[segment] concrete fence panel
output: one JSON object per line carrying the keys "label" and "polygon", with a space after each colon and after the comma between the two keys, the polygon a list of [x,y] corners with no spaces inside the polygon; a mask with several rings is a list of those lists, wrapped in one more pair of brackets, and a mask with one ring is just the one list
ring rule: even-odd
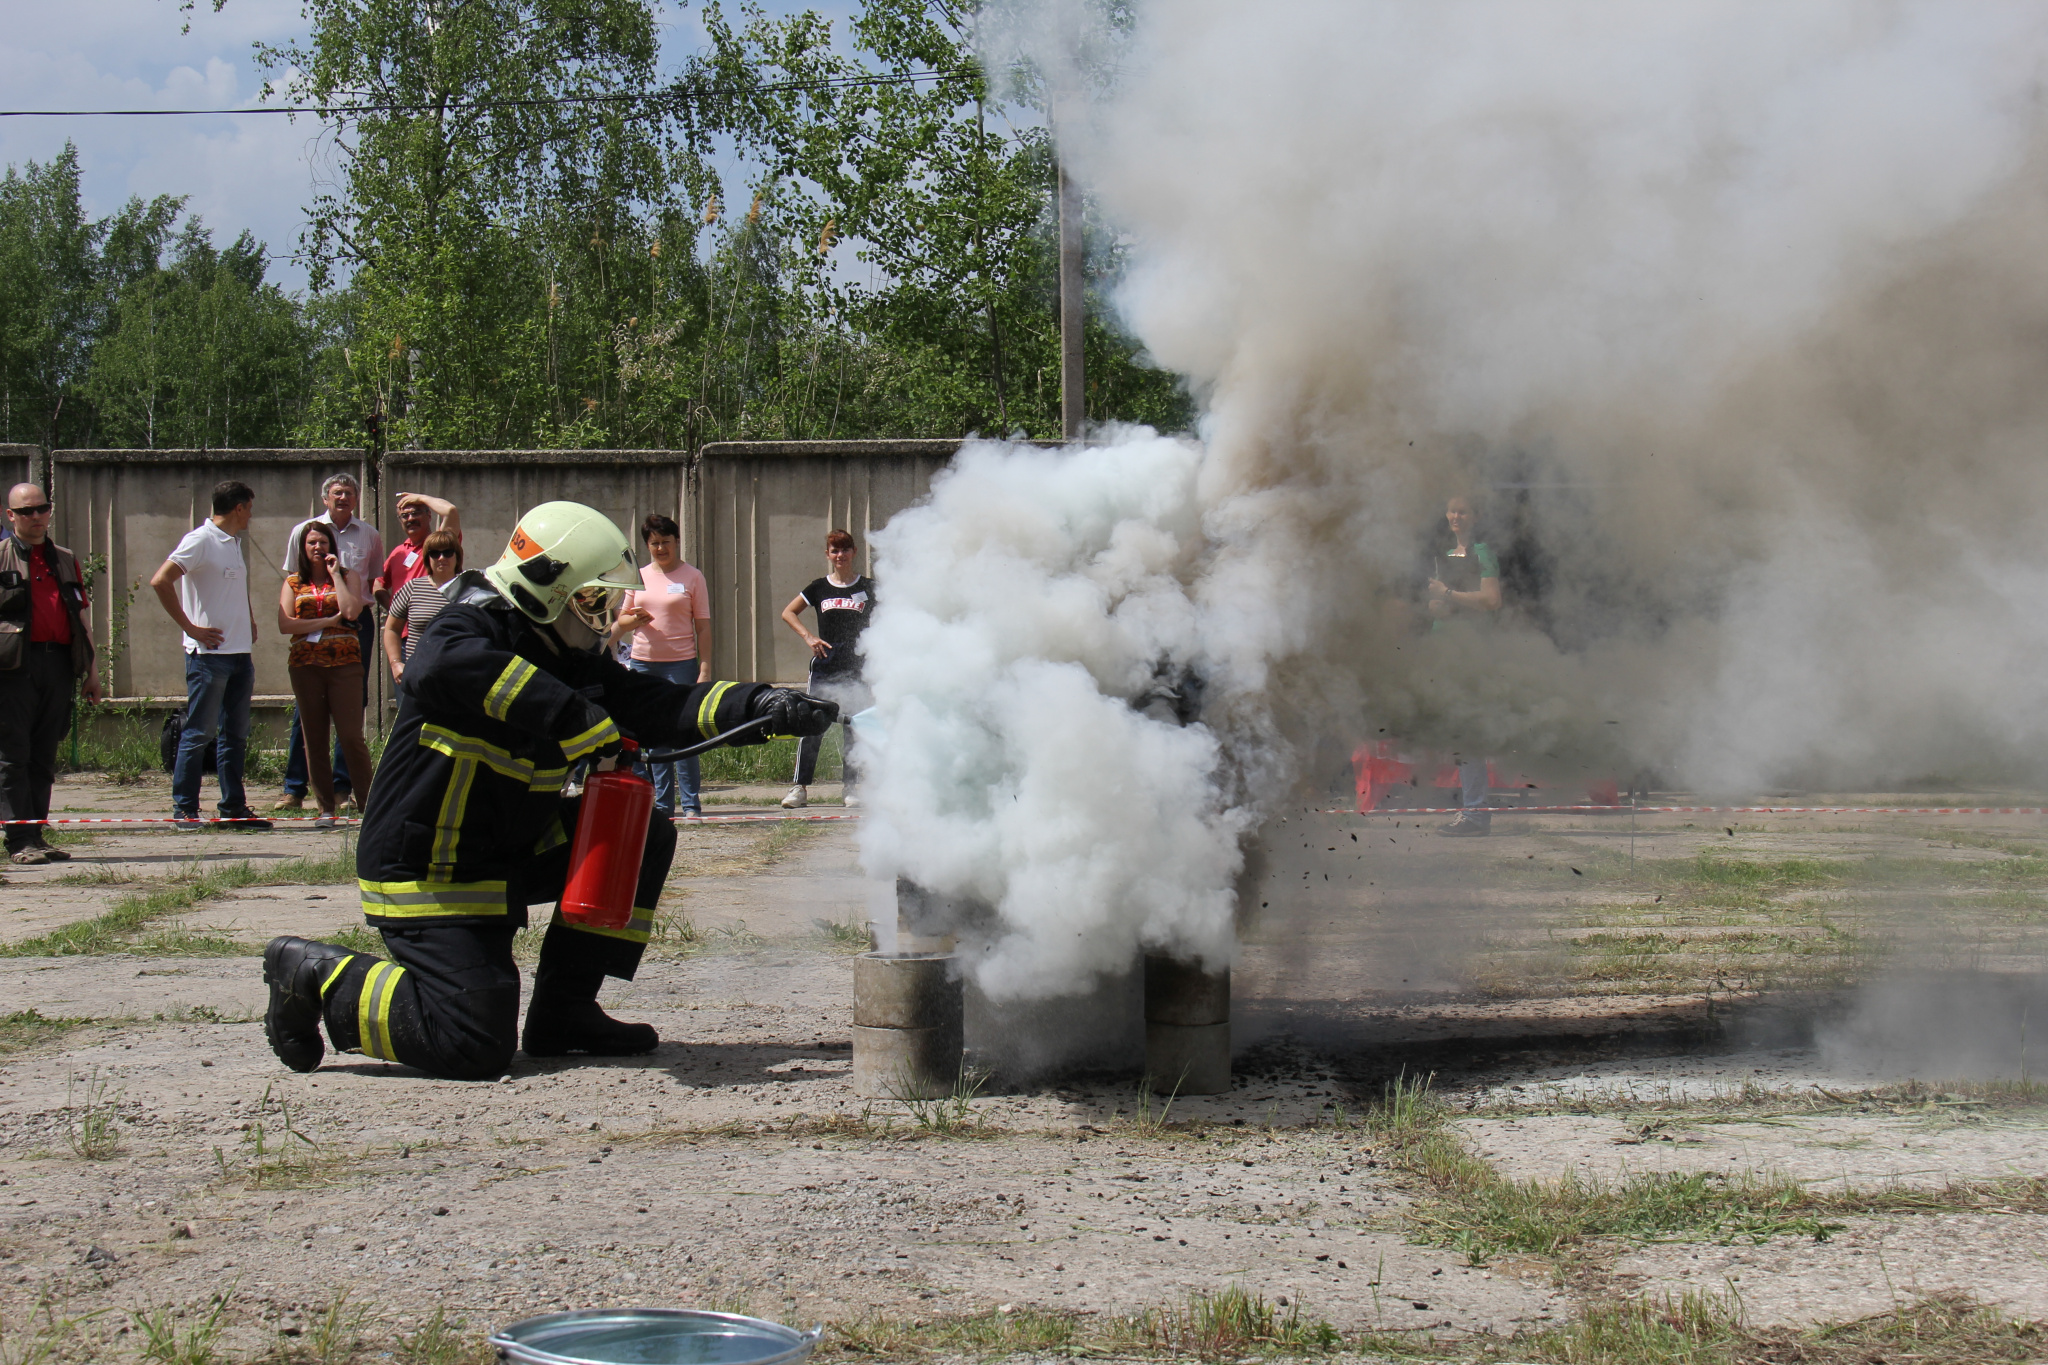
{"label": "concrete fence panel", "polygon": [[113,656],[113,695],[125,698],[182,698],[186,689],[180,632],[156,600],[148,581],[183,535],[210,515],[214,485],[233,478],[248,484],[256,494],[245,550],[250,567],[249,598],[257,633],[253,655],[258,697],[288,697],[287,644],[275,624],[278,590],[284,576],[279,569],[293,525],[320,510],[319,486],[330,473],[347,472],[369,485],[363,451],[346,449],[228,450],[61,450],[54,453],[55,537],[97,568],[92,614],[94,639]]}
{"label": "concrete fence panel", "polygon": [[694,525],[686,522],[685,556],[705,572],[713,601],[713,675],[724,678],[802,683],[810,660],[801,640],[779,620],[781,610],[803,587],[826,571],[824,538],[832,528],[848,529],[861,545],[858,567],[868,572],[868,535],[928,492],[933,475],[952,457],[960,443],[952,440],[717,442],[701,449]]}
{"label": "concrete fence panel", "polygon": [[0,492],[17,484],[31,481],[37,478],[42,459],[41,447],[30,444],[0,444]]}
{"label": "concrete fence panel", "polygon": [[658,512],[686,522],[688,453],[650,450],[428,451],[387,451],[384,462],[379,522],[387,527],[387,545],[397,538],[395,500],[400,493],[417,492],[445,498],[461,511],[466,568],[482,568],[495,561],[503,551],[520,514],[546,501],[567,500],[590,505],[610,517],[633,542],[636,558],[644,562],[638,527],[647,514]]}

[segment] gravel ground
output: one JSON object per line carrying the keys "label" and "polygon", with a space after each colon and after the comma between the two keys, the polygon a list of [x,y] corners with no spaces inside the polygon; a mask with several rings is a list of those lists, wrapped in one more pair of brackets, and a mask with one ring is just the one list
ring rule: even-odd
{"label": "gravel ground", "polygon": [[[383,1342],[443,1311],[475,1330],[556,1308],[622,1303],[743,1307],[792,1321],[923,1320],[1021,1308],[1126,1315],[1238,1284],[1353,1332],[1504,1333],[1559,1325],[1597,1296],[1700,1288],[1737,1296],[1753,1324],[1835,1321],[1950,1288],[2029,1316],[2048,1316],[2048,1218],[1995,1205],[1843,1220],[1829,1240],[1615,1242],[1597,1250],[1598,1278],[1528,1255],[1487,1261],[1414,1240],[1406,1216],[1434,1196],[1356,1116],[1402,1071],[1435,1070],[1461,1141],[1508,1180],[1622,1181],[1640,1172],[1776,1173],[1830,1187],[1891,1188],[2046,1175],[2040,1139],[2048,1111],[2022,1103],[1815,1104],[1901,1078],[1822,1054],[1809,1020],[1826,999],[1785,991],[1579,990],[1519,996],[1477,989],[1442,946],[1484,923],[1535,934],[1511,909],[1584,917],[1601,896],[1571,883],[1576,832],[1520,817],[1480,850],[1421,837],[1409,821],[1348,871],[1368,887],[1300,892],[1300,863],[1275,858],[1263,885],[1294,893],[1250,929],[1237,976],[1238,1081],[1227,1096],[1178,1099],[1161,1128],[1130,1073],[1069,1074],[922,1111],[857,1098],[849,1086],[850,956],[829,925],[858,923],[867,897],[848,826],[824,826],[771,847],[759,827],[689,828],[664,911],[694,926],[689,951],[656,950],[635,983],[608,983],[606,1007],[659,1027],[657,1054],[612,1064],[519,1060],[501,1081],[457,1085],[348,1055],[303,1078],[280,1069],[261,1040],[259,966],[251,956],[0,957],[5,1011],[85,1021],[0,1059],[0,1319],[17,1326],[38,1301],[93,1318],[62,1346],[76,1359],[133,1355],[126,1313],[227,1299],[225,1357],[252,1358],[313,1333],[340,1292]],[[183,835],[96,833],[68,866],[8,873],[0,942],[80,918],[190,862],[319,858],[341,850],[345,835]],[[272,932],[326,933],[356,920],[347,886],[249,887],[176,921],[256,947]],[[148,807],[150,792],[66,782],[71,808]],[[1360,822],[1304,815],[1294,826],[1326,857]],[[1659,859],[1680,859],[1735,835],[1666,829]],[[1856,833],[1856,856],[1929,844],[1923,831]],[[1830,845],[1825,829],[1770,835],[1772,858]],[[111,1124],[110,1153],[86,1160],[95,1124]],[[1533,864],[1517,883],[1472,859]]]}

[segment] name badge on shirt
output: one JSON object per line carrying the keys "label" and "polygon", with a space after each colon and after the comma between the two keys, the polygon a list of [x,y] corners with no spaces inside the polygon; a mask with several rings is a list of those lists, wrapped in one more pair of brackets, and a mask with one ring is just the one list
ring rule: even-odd
{"label": "name badge on shirt", "polygon": [[405,567],[409,568],[418,562],[419,555],[417,550],[409,548],[406,553],[403,563]]}
{"label": "name badge on shirt", "polygon": [[672,596],[679,595],[686,595],[689,590],[688,585],[672,583],[667,586],[667,594]]}
{"label": "name badge on shirt", "polygon": [[238,580],[242,577],[242,570],[238,568],[222,568],[222,575],[225,580],[233,581]]}

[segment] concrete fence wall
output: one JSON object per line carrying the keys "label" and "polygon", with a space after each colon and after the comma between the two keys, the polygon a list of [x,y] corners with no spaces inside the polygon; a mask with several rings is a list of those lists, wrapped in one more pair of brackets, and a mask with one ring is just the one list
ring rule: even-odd
{"label": "concrete fence wall", "polygon": [[685,556],[705,572],[713,601],[713,675],[723,678],[803,682],[810,659],[801,639],[779,619],[780,612],[803,587],[826,571],[824,537],[833,528],[847,529],[859,542],[858,568],[869,571],[868,535],[927,492],[933,475],[951,458],[959,443],[948,439],[844,442],[742,442],[709,444],[702,449],[691,521],[686,521]]}
{"label": "concrete fence wall", "polygon": [[31,481],[38,476],[42,453],[39,446],[22,444],[0,444],[0,493],[19,483]]}
{"label": "concrete fence wall", "polygon": [[[159,606],[147,581],[183,534],[210,514],[211,489],[223,479],[241,479],[257,492],[248,546],[259,707],[275,711],[289,698],[285,641],[275,627],[275,605],[290,528],[319,510],[319,487],[330,472],[355,473],[365,488],[364,515],[393,543],[399,535],[393,502],[398,493],[416,491],[446,498],[461,508],[467,566],[480,567],[498,557],[521,511],[554,498],[585,502],[612,517],[640,549],[639,524],[650,511],[673,515],[683,528],[683,555],[705,571],[713,597],[713,672],[717,677],[801,682],[808,668],[801,641],[778,620],[782,607],[824,569],[825,532],[842,526],[860,539],[865,572],[868,534],[922,496],[958,445],[955,441],[721,442],[704,448],[694,460],[685,452],[628,450],[538,451],[390,451],[378,466],[362,450],[59,450],[53,456],[54,537],[103,565],[92,605],[95,639],[113,651],[113,694],[130,699],[183,699],[183,659],[177,630]],[[0,447],[0,479],[18,483],[40,453],[36,447]],[[373,673],[373,703],[388,700],[391,685],[380,656]]]}

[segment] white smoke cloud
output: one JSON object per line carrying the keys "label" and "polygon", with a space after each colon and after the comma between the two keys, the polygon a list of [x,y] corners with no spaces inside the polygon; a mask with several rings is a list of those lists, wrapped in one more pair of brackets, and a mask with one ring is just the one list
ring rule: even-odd
{"label": "white smoke cloud", "polygon": [[[867,648],[890,738],[866,845],[869,863],[996,906],[983,981],[1020,994],[1126,962],[1137,944],[1219,944],[1236,834],[1274,810],[1309,750],[1378,733],[1489,751],[1531,771],[1659,769],[1670,780],[1728,792],[1784,783],[1873,784],[1932,774],[1987,780],[2048,776],[2048,629],[2035,544],[2048,483],[2048,391],[2036,374],[2048,307],[2048,180],[2040,105],[2048,6],[1859,0],[1503,4],[1178,0],[1139,7],[1114,92],[1061,119],[1064,155],[1135,246],[1122,313],[1155,358],[1189,376],[1205,406],[1198,450],[1136,434],[1074,455],[982,448],[879,544],[884,601]],[[1542,564],[1519,611],[1487,642],[1429,640],[1400,623],[1423,532],[1450,493],[1471,489]],[[1209,683],[1201,725],[1178,731],[1124,706],[1160,659],[1195,665]],[[1073,17],[1029,5],[1010,12],[995,55],[1057,60]]]}

